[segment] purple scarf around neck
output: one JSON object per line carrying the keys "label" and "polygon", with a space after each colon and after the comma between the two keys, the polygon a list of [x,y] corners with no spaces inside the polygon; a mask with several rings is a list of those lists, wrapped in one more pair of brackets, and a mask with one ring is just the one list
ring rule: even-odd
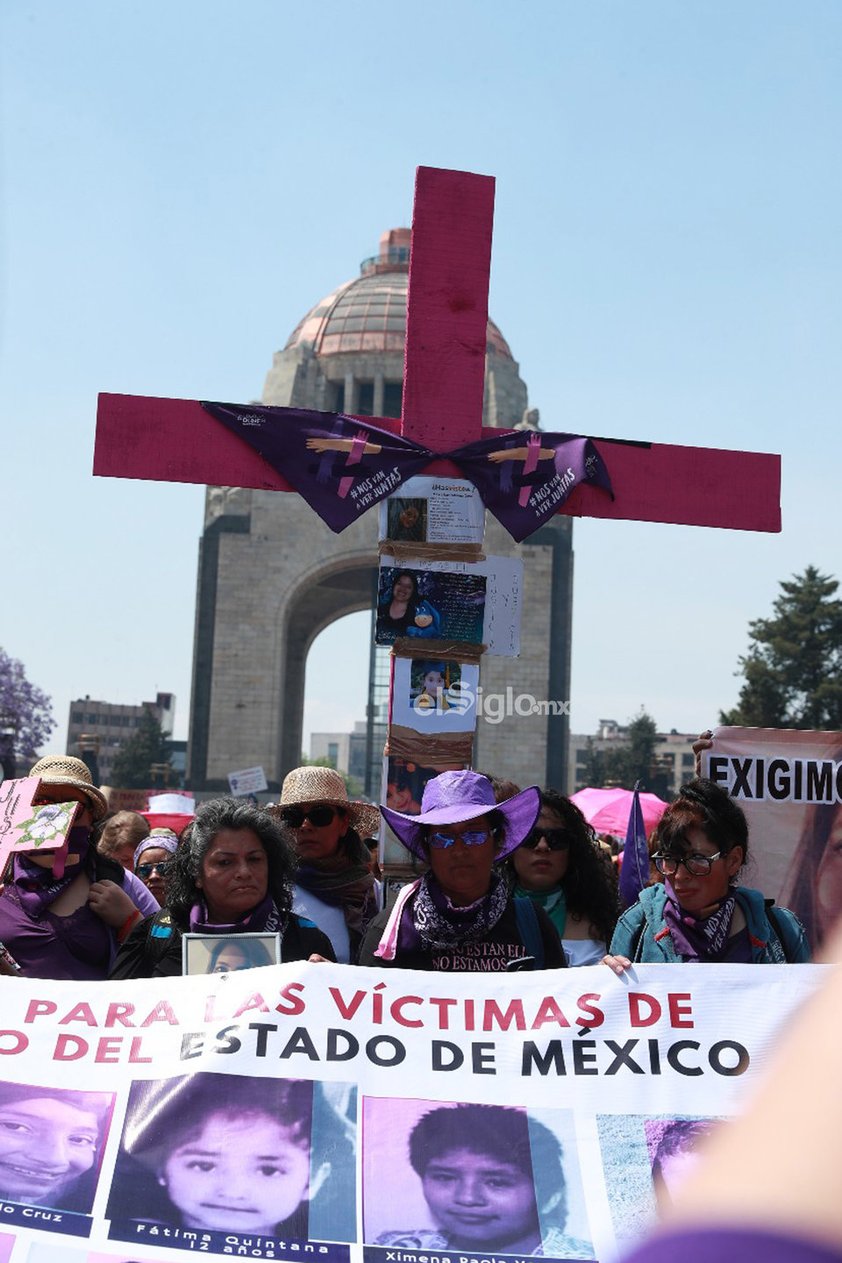
{"label": "purple scarf around neck", "polygon": [[55,878],[52,868],[44,868],[33,863],[22,854],[15,854],[13,861],[13,882],[21,905],[29,917],[34,920],[39,919],[43,913],[76,878],[85,869],[90,847],[90,830],[84,826],[75,826],[68,833],[68,853],[79,854],[79,863],[66,869],[61,878]]}
{"label": "purple scarf around neck", "polygon": [[214,923],[210,921],[207,907],[202,899],[191,907],[189,918],[189,929],[191,933],[218,935],[223,935],[247,932],[260,933],[283,933],[285,926],[278,908],[271,896],[267,894],[263,901],[242,918],[230,924]]}
{"label": "purple scarf around neck", "polygon": [[713,962],[722,959],[727,943],[736,901],[733,891],[729,891],[707,917],[701,918],[681,907],[670,884],[665,884],[666,898],[664,909],[664,920],[669,929],[677,953],[685,960],[692,963]]}

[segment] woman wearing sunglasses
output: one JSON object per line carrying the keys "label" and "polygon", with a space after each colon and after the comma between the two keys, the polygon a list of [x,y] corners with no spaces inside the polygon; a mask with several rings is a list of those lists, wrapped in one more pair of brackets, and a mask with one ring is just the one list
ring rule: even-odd
{"label": "woman wearing sunglasses", "polygon": [[293,895],[293,911],[315,923],[331,941],[338,962],[355,962],[365,929],[379,910],[381,888],[370,870],[370,855],[361,838],[378,834],[380,822],[377,807],[349,799],[344,780],[334,769],[318,766],[305,766],[293,770],[285,778],[279,803],[273,810],[289,830],[299,859]]}
{"label": "woman wearing sunglasses", "polygon": [[596,965],[605,956],[617,919],[617,900],[616,885],[599,854],[593,830],[575,804],[554,790],[545,790],[541,792],[541,809],[536,824],[508,861],[516,895],[529,898],[548,915],[561,939],[568,966]]}
{"label": "woman wearing sunglasses", "polygon": [[148,888],[161,906],[166,903],[166,878],[172,866],[174,855],[178,848],[178,836],[169,828],[155,828],[139,843],[134,852],[133,863],[133,872]]}
{"label": "woman wearing sunglasses", "polygon": [[381,806],[382,814],[405,848],[429,865],[429,872],[401,890],[391,910],[380,914],[371,924],[363,942],[358,963],[446,971],[504,972],[509,969],[559,968],[566,964],[558,936],[547,915],[527,899],[515,899],[498,865],[527,838],[539,814],[540,794],[533,786],[497,804],[491,780],[472,771],[452,771],[430,779],[424,790],[420,815],[411,816]]}
{"label": "woman wearing sunglasses", "polygon": [[296,862],[286,831],[269,813],[240,799],[225,797],[202,802],[185,837],[174,854],[166,877],[167,907],[134,928],[122,945],[110,978],[165,977],[182,974],[182,935],[188,933],[231,936],[246,932],[280,934],[282,963],[313,957],[334,959],[329,940],[311,923],[292,913],[292,878]]}
{"label": "woman wearing sunglasses", "polygon": [[643,890],[637,902],[621,916],[604,962],[620,974],[634,962],[689,963],[795,963],[808,961],[811,953],[804,929],[797,917],[786,908],[773,908],[760,891],[736,885],[748,858],[748,826],[742,810],[722,787],[699,777],[685,785],[664,814],[658,827],[658,851],[651,857],[664,881]]}

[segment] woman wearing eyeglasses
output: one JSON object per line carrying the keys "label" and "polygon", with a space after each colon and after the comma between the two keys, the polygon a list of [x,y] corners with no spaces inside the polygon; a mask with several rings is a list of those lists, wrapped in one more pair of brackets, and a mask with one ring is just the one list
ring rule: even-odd
{"label": "woman wearing eyeglasses", "polygon": [[334,958],[329,940],[315,926],[292,912],[292,878],[296,861],[286,832],[270,814],[239,799],[226,797],[206,801],[200,805],[187,835],[174,853],[167,877],[167,907],[138,925],[123,943],[111,974],[112,979],[167,977],[182,974],[182,937],[185,933],[230,936],[246,932],[280,934],[282,963],[316,957],[330,960]]}
{"label": "woman wearing eyeglasses", "polygon": [[709,780],[698,778],[684,786],[662,817],[658,829],[658,850],[652,859],[665,881],[643,890],[637,902],[621,916],[604,962],[620,974],[634,962],[661,963],[798,963],[810,960],[810,949],[803,926],[790,910],[773,907],[760,891],[736,885],[748,858],[748,826],[742,810],[726,791]]}
{"label": "woman wearing eyeglasses", "polygon": [[368,928],[359,957],[359,964],[449,971],[501,972],[511,969],[557,968],[566,964],[559,937],[545,913],[528,899],[515,899],[498,865],[527,838],[539,814],[540,791],[533,786],[497,804],[491,780],[472,771],[453,771],[432,778],[425,787],[420,814],[415,816],[380,807],[384,818],[408,851],[429,865],[427,874],[402,889],[391,910],[381,913]]}
{"label": "woman wearing eyeglasses", "polygon": [[541,809],[536,824],[509,859],[515,895],[529,898],[547,914],[561,939],[568,966],[596,965],[605,956],[617,919],[616,885],[599,855],[593,830],[575,804],[555,790],[545,790],[541,792]]}
{"label": "woman wearing eyeglasses", "polygon": [[361,838],[378,834],[380,822],[377,807],[350,799],[343,778],[334,769],[318,766],[306,766],[292,770],[284,780],[279,804],[273,809],[290,831],[299,861],[295,876],[293,910],[312,921],[331,940],[337,961],[344,963],[355,962],[366,927],[379,910],[381,888],[370,870],[370,856]]}

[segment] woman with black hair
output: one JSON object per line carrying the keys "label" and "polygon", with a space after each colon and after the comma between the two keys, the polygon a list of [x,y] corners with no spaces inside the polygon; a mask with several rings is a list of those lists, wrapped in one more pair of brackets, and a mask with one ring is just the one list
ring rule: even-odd
{"label": "woman with black hair", "polygon": [[439,635],[441,619],[439,612],[430,602],[419,595],[417,575],[410,570],[400,570],[395,574],[390,586],[379,604],[377,620],[378,643],[390,643],[398,637],[435,637]]}
{"label": "woman with black hair", "polygon": [[173,976],[182,974],[182,935],[186,933],[230,935],[245,932],[281,934],[281,961],[302,960],[314,954],[332,961],[334,956],[328,939],[311,923],[292,913],[292,881],[296,859],[282,827],[269,813],[237,799],[225,797],[202,802],[191,825],[189,836],[176,851],[168,877],[167,908],[134,929],[122,947],[111,975],[112,979]]}
{"label": "woman with black hair", "polygon": [[369,852],[361,839],[379,833],[379,816],[377,808],[363,802],[350,800],[343,778],[334,769],[318,766],[305,766],[291,770],[284,780],[279,804],[274,810],[290,830],[298,856],[293,905],[297,912],[313,921],[331,941],[337,962],[355,962],[363,935],[380,907],[380,886],[370,870]]}
{"label": "woman with black hair", "polygon": [[760,891],[737,885],[738,876],[748,860],[748,825],[743,811],[726,790],[707,779],[697,778],[682,787],[676,799],[669,805],[658,826],[658,850],[651,858],[665,882],[644,889],[636,902],[620,918],[604,962],[619,975],[634,962],[661,963],[801,963],[810,960],[810,948],[802,923],[786,908],[772,908],[773,900],[766,900]]}
{"label": "woman with black hair", "polygon": [[89,770],[82,761],[70,756],[48,755],[35,764],[28,775],[41,781],[33,809],[46,812],[61,803],[78,802],[80,806],[69,831],[66,851],[37,849],[15,853],[3,877],[5,887],[0,902],[0,941],[6,945],[25,977],[99,982],[107,977],[120,943],[140,919],[157,911],[159,904],[141,881],[115,860],[97,852],[91,841],[91,826],[108,812],[104,794],[93,784]]}
{"label": "woman with black hair", "polygon": [[604,957],[617,920],[616,888],[599,854],[593,830],[575,804],[555,790],[541,790],[541,810],[535,825],[509,859],[515,895],[527,897],[546,912],[559,934],[568,964],[572,966],[597,964]]}

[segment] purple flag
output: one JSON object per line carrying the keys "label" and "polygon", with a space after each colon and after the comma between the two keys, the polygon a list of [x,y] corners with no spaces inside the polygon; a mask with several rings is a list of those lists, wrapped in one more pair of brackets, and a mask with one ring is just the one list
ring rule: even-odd
{"label": "purple flag", "polygon": [[298,492],[335,533],[342,531],[432,460],[434,453],[410,440],[343,414],[286,408],[202,402],[204,408],[257,451]]}
{"label": "purple flag", "polygon": [[640,781],[636,781],[632,801],[627,828],[619,886],[621,901],[625,907],[629,907],[636,902],[640,893],[649,884],[649,858],[647,838],[639,796]]}
{"label": "purple flag", "polygon": [[610,478],[604,462],[590,438],[566,434],[535,431],[517,431],[473,443],[448,454],[477,488],[487,509],[491,511],[516,541],[522,541],[550,519],[580,482],[589,482],[603,488],[613,498]]}

